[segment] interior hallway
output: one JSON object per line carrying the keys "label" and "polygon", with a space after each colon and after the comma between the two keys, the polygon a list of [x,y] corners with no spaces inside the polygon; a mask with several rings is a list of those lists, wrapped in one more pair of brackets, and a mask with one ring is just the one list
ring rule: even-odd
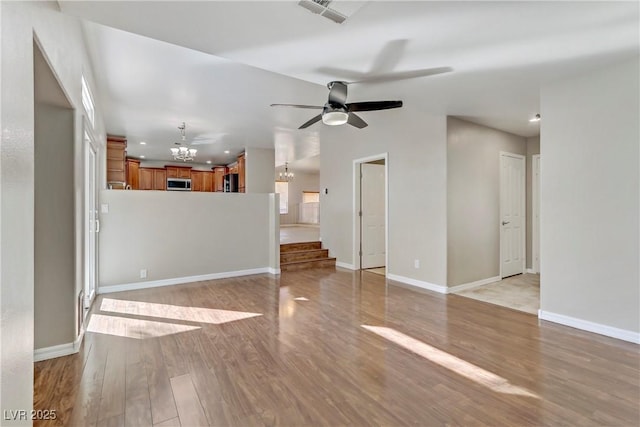
{"label": "interior hallway", "polygon": [[35,409],[56,409],[59,417],[56,425],[202,426],[207,425],[453,425],[530,426],[555,425],[637,425],[639,417],[640,381],[638,346],[634,344],[538,320],[534,316],[458,296],[415,291],[394,284],[380,275],[342,270],[318,269],[291,272],[281,276],[259,275],[103,295],[97,297],[80,353],[35,364]]}

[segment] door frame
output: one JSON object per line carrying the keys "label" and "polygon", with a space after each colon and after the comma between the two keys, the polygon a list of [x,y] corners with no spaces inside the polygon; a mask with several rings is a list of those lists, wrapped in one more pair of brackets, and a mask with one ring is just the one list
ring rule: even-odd
{"label": "door frame", "polygon": [[[83,307],[84,311],[82,318],[84,319],[97,293],[98,287],[98,255],[99,249],[98,234],[99,226],[94,234],[95,244],[95,250],[94,259],[92,260],[90,247],[92,226],[89,211],[91,200],[90,194],[91,188],[90,170],[89,165],[91,151],[94,155],[94,177],[93,189],[95,197],[95,217],[96,223],[99,223],[98,196],[98,190],[99,186],[98,181],[99,177],[98,166],[99,168],[98,155],[99,152],[97,143],[91,127],[85,118],[83,122],[82,144],[84,153],[84,207],[83,211],[84,219],[83,223],[84,233],[84,284],[82,288],[84,295]],[[93,270],[94,277],[94,288],[92,293],[88,292],[91,280],[90,276]],[[90,267],[93,261],[93,268]]]}
{"label": "door frame", "polygon": [[501,224],[502,218],[502,187],[503,183],[502,170],[502,157],[513,157],[521,160],[523,165],[521,177],[521,182],[522,182],[520,203],[523,223],[521,229],[521,236],[522,248],[521,246],[522,259],[521,274],[526,271],[526,188],[526,156],[504,151],[499,151],[499,216],[498,220],[499,228],[499,273],[501,280],[503,277],[502,267],[503,261],[503,250],[502,246],[503,234],[503,228]]}
{"label": "door frame", "polygon": [[[540,183],[539,179],[540,163],[540,154],[532,155],[532,169],[531,173],[532,179],[532,254],[532,269],[533,273],[540,273],[540,243],[539,239],[540,233]],[[538,171],[538,180],[535,176],[536,171]]]}
{"label": "door frame", "polygon": [[352,172],[353,184],[352,218],[353,218],[352,228],[353,246],[353,264],[354,270],[361,270],[361,230],[360,201],[361,189],[360,178],[361,164],[380,160],[384,160],[385,182],[385,265],[386,270],[385,276],[389,274],[389,195],[389,166],[388,151],[380,154],[354,159]]}

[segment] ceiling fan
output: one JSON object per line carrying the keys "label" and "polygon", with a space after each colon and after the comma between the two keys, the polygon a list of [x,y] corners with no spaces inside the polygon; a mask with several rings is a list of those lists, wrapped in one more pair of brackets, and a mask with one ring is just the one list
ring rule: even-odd
{"label": "ceiling fan", "polygon": [[369,125],[355,112],[386,110],[389,109],[399,108],[403,106],[402,100],[390,101],[372,101],[347,103],[347,85],[354,83],[376,83],[397,80],[409,79],[448,72],[453,70],[448,67],[435,68],[396,73],[391,73],[375,76],[366,76],[361,80],[352,82],[338,81],[332,81],[327,84],[329,91],[328,102],[323,106],[317,106],[293,104],[271,104],[272,108],[281,106],[288,107],[308,109],[322,109],[321,113],[315,116],[300,126],[299,129],[303,129],[308,127],[321,120],[325,124],[334,126],[347,123],[357,128],[361,129]]}

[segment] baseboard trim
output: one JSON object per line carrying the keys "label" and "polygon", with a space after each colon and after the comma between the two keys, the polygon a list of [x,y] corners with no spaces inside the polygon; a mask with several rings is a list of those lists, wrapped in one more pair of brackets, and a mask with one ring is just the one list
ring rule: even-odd
{"label": "baseboard trim", "polygon": [[219,279],[252,275],[267,273],[274,274],[279,274],[280,269],[274,269],[270,267],[259,268],[233,271],[207,274],[203,275],[190,276],[159,280],[129,283],[105,286],[100,286],[98,290],[98,294],[102,294],[135,290],[175,285],[180,284],[202,281]]}
{"label": "baseboard trim", "polygon": [[57,345],[38,349],[34,349],[34,362],[37,362],[51,359],[78,353],[84,336],[84,330],[76,339],[74,342]]}
{"label": "baseboard trim", "polygon": [[445,286],[438,285],[423,281],[393,274],[387,273],[387,279],[396,281],[416,287],[444,294],[448,293],[448,288]]}
{"label": "baseboard trim", "polygon": [[589,321],[547,311],[539,310],[538,315],[539,319],[556,323],[575,328],[626,341],[631,342],[636,344],[640,344],[640,333],[613,327]]}
{"label": "baseboard trim", "polygon": [[448,288],[448,293],[455,293],[470,289],[476,288],[484,285],[497,282],[501,280],[501,276],[496,276],[484,279],[476,281],[458,285],[454,286]]}
{"label": "baseboard trim", "polygon": [[356,270],[356,269],[353,264],[350,264],[342,262],[336,261],[335,265],[338,267],[347,269],[352,270]]}
{"label": "baseboard trim", "polygon": [[528,268],[524,271],[526,271],[526,273],[531,274],[537,274],[532,268]]}

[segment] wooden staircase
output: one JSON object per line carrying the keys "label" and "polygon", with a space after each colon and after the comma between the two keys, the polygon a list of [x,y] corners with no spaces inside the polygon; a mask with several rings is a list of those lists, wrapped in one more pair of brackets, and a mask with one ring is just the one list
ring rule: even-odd
{"label": "wooden staircase", "polygon": [[328,249],[323,249],[320,241],[308,242],[280,244],[280,267],[281,271],[292,271],[316,268],[335,268],[335,264],[336,258],[330,258],[328,255]]}

